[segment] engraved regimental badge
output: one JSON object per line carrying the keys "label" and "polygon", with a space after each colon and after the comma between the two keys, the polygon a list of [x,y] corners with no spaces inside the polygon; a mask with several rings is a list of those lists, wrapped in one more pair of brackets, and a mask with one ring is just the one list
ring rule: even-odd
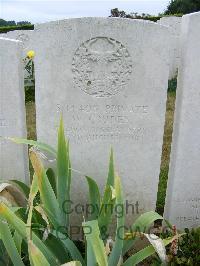
{"label": "engraved regimental badge", "polygon": [[130,78],[132,71],[132,62],[131,57],[128,51],[124,45],[118,41],[111,38],[105,37],[97,37],[90,39],[80,45],[80,46],[76,51],[73,58],[72,68],[73,74],[73,78],[75,87],[80,89],[86,93],[95,97],[107,97],[115,95],[121,91],[125,88]]}

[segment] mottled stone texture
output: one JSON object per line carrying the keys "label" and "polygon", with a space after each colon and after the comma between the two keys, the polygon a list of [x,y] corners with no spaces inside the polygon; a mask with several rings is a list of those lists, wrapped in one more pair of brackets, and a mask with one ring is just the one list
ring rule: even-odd
{"label": "mottled stone texture", "polygon": [[[22,42],[23,52],[23,57],[24,59],[27,55],[27,52],[31,50],[33,50],[34,44],[33,42],[34,38],[33,39],[34,30],[14,30],[16,31],[12,31],[2,34],[0,34],[0,38],[1,37],[18,40]],[[26,69],[24,72],[24,76],[25,78],[29,78],[30,74]]]}
{"label": "mottled stone texture", "polygon": [[181,53],[181,58],[179,72],[177,97],[172,149],[168,185],[168,187],[165,210],[165,218],[169,219],[172,224],[176,224],[178,228],[182,229],[186,227],[195,227],[200,225],[200,12],[188,15],[187,15],[182,18]]}
{"label": "mottled stone texture", "polygon": [[[65,132],[69,139],[72,165],[73,169],[78,170],[72,172],[73,176],[72,184],[73,188],[72,198],[74,202],[86,203],[88,190],[84,174],[93,177],[100,186],[102,190],[106,180],[110,147],[114,149],[116,168],[121,177],[123,185],[125,200],[134,205],[134,214],[132,207],[128,207],[128,219],[129,223],[137,217],[137,201],[139,205],[139,213],[155,209],[160,166],[166,103],[168,79],[169,74],[170,32],[167,28],[154,23],[145,21],[114,18],[82,18],[80,19],[71,19],[43,24],[36,26],[34,35],[37,41],[35,66],[36,72],[36,95],[37,129],[38,139],[52,145],[56,145],[57,129],[61,113],[63,113],[65,125]],[[78,215],[82,220],[82,214]]]}
{"label": "mottled stone texture", "polygon": [[0,34],[0,38],[1,37],[12,39],[18,40],[22,42],[22,46],[24,51],[24,54],[25,56],[28,51],[33,49],[33,38],[34,30],[14,30],[16,31],[11,31],[6,33]]}
{"label": "mottled stone texture", "polygon": [[180,36],[181,32],[181,23],[182,17],[170,16],[165,16],[167,17],[163,17],[157,22],[161,25],[171,27],[173,31],[176,35]]}
{"label": "mottled stone texture", "polygon": [[172,51],[170,58],[171,58],[170,71],[169,75],[169,79],[175,78],[177,76],[179,64],[180,56],[180,43],[181,25],[181,17],[171,16],[166,16],[168,17],[163,17],[157,22],[161,25],[169,27],[173,34],[171,35],[174,48]]}
{"label": "mottled stone texture", "polygon": [[[0,38],[0,136],[7,137],[21,137],[26,138],[25,106],[24,99],[23,76],[22,49],[22,45],[20,41],[11,40],[3,38]],[[0,179],[6,180],[15,179],[23,181],[28,183],[28,166],[27,151],[26,147],[12,143],[3,139],[0,139]]]}

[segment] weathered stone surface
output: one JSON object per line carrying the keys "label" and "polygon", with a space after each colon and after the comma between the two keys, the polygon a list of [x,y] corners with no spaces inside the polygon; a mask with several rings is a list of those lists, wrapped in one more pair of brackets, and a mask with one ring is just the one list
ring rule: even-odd
{"label": "weathered stone surface", "polygon": [[180,42],[181,24],[181,17],[171,16],[166,16],[168,17],[163,17],[157,22],[161,25],[169,27],[173,33],[172,38],[174,46],[174,48],[171,54],[171,64],[169,76],[169,79],[171,79],[177,76],[178,69],[179,65],[180,51]]}
{"label": "weathered stone surface", "polygon": [[171,27],[175,34],[179,36],[180,36],[181,30],[181,23],[182,17],[170,16],[165,16],[167,17],[163,17],[159,20],[158,21],[159,24],[165,26]]}
{"label": "weathered stone surface", "polygon": [[182,18],[181,57],[178,82],[178,86],[175,118],[172,149],[169,176],[168,187],[165,210],[165,216],[171,223],[176,224],[178,228],[193,227],[200,225],[200,122],[199,124],[200,118],[200,77],[199,73],[200,67],[200,12],[189,15],[187,15]]}
{"label": "weathered stone surface", "polygon": [[[23,57],[24,59],[27,55],[27,52],[31,50],[33,50],[34,45],[33,42],[33,38],[34,30],[14,30],[16,31],[11,31],[7,33],[1,34],[0,33],[0,37],[1,37],[18,40],[22,42],[23,50]],[[26,80],[25,86],[33,86],[32,82],[30,79],[30,74],[26,69],[24,72],[24,77]]]}
{"label": "weathered stone surface", "polygon": [[[38,139],[52,145],[56,145],[56,135],[60,114],[63,113],[66,133],[70,141],[71,148],[72,166],[77,171],[73,173],[73,201],[85,204],[88,191],[84,175],[94,177],[102,189],[106,180],[110,147],[113,146],[116,159],[117,170],[122,179],[125,198],[135,209],[133,215],[131,205],[128,209],[129,223],[137,216],[137,201],[139,205],[139,213],[149,210],[155,209],[161,157],[169,68],[169,53],[170,41],[168,29],[155,23],[125,19],[107,18],[84,18],[80,19],[71,19],[37,25],[35,31],[35,36],[37,40],[35,68],[36,72],[36,91],[37,131]],[[79,214],[80,219],[83,215]]]}
{"label": "weathered stone surface", "polygon": [[32,30],[14,30],[16,31],[11,31],[6,33],[0,34],[0,37],[12,39],[18,40],[22,42],[22,43],[24,54],[25,56],[28,51],[33,49],[33,37],[34,31]]}
{"label": "weathered stone surface", "polygon": [[[22,51],[22,45],[20,41],[11,40],[3,38],[0,38],[0,136],[7,137],[21,137],[26,138],[25,106],[24,99],[23,76]],[[27,151],[26,147],[11,143],[11,142],[0,138],[0,180],[16,179],[28,182],[28,166]]]}

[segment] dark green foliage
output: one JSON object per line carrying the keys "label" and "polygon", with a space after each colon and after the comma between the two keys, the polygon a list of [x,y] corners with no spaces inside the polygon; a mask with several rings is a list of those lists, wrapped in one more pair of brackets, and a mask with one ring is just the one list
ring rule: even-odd
{"label": "dark green foliage", "polygon": [[178,248],[177,253],[176,255],[172,254],[171,253],[170,249],[168,253],[169,261],[169,265],[173,266],[176,265],[180,265],[199,266],[200,264],[200,228],[195,228],[197,229],[190,229],[192,230],[185,229],[186,234],[181,237],[178,242]]}
{"label": "dark green foliage", "polygon": [[4,266],[6,265],[11,266],[12,264],[12,263],[6,250],[2,241],[1,239],[0,241],[0,266]]}
{"label": "dark green foliage", "polygon": [[133,13],[127,14],[126,12],[122,10],[123,11],[118,10],[118,8],[115,8],[111,10],[111,14],[110,17],[118,17],[123,18],[136,19],[140,19],[149,20],[155,22],[161,18],[163,16],[152,16],[148,14],[142,13],[144,14]]}
{"label": "dark green foliage", "polygon": [[[128,18],[131,19],[139,19],[148,20],[154,22],[156,22],[164,16],[163,14],[159,14],[158,16],[153,16],[149,14],[144,14],[146,13],[139,14],[135,12],[129,13],[131,14],[127,14],[125,11],[121,10],[117,9],[119,8],[115,8],[111,10],[111,14],[110,17]],[[178,17],[184,15],[181,13],[182,14],[177,13],[172,14]],[[167,14],[164,15],[167,16]]]}
{"label": "dark green foliage", "polygon": [[167,187],[168,173],[169,169],[170,168],[166,167],[165,168],[161,170],[159,180],[158,191],[157,195],[156,212],[157,212],[161,215],[162,215],[164,211],[165,201],[166,191]]}
{"label": "dark green foliage", "polygon": [[16,26],[16,22],[14,21],[7,21],[3,19],[0,19],[0,26]]}
{"label": "dark green foliage", "polygon": [[30,79],[34,80],[34,64],[33,60],[28,58],[28,56],[27,56],[24,61],[25,63],[25,69],[27,72],[29,80]]}
{"label": "dark green foliage", "polygon": [[34,25],[30,24],[30,25],[10,26],[5,26],[1,27],[0,25],[0,33],[6,33],[10,31],[17,30],[32,30],[34,29]]}
{"label": "dark green foliage", "polygon": [[[185,229],[185,234],[182,235],[178,240],[177,245],[177,249],[176,254],[173,254],[173,253],[170,247],[171,246],[167,247],[168,265],[171,266],[175,266],[179,265],[184,266],[184,265],[193,266],[199,266],[200,264],[200,227],[194,229],[188,230],[190,229]],[[148,264],[148,265],[157,266],[161,265],[161,261],[159,257],[156,255],[152,256]],[[169,228],[168,230],[162,232],[162,237],[160,238],[165,238],[170,237],[174,234],[172,232]]]}
{"label": "dark green foliage", "polygon": [[148,20],[154,22],[156,22],[163,16],[149,16],[145,17],[138,17],[135,19],[139,19]]}
{"label": "dark green foliage", "polygon": [[195,266],[200,265],[200,228],[196,228],[198,229],[193,229],[189,231],[190,230],[186,229],[185,230],[186,235],[185,235],[181,238],[179,242],[179,246],[177,255],[174,259],[174,264],[172,263],[171,265],[193,265]]}
{"label": "dark green foliage", "polygon": [[17,26],[30,25],[31,25],[31,22],[25,21],[21,21],[16,23],[17,25]]}
{"label": "dark green foliage", "polygon": [[200,11],[200,1],[198,0],[171,0],[165,12],[165,14],[169,15],[172,14],[186,14],[194,12]]}
{"label": "dark green foliage", "polygon": [[177,77],[174,78],[168,81],[168,91],[171,92],[175,92],[177,88]]}
{"label": "dark green foliage", "polygon": [[31,22],[27,21],[23,21],[15,22],[14,20],[12,21],[7,21],[3,19],[0,19],[0,27],[3,26],[17,26],[28,25],[29,24],[30,26]]}
{"label": "dark green foliage", "polygon": [[56,177],[54,172],[53,169],[49,168],[46,172],[48,178],[52,188],[56,196]]}
{"label": "dark green foliage", "polygon": [[35,102],[35,88],[33,87],[25,87],[25,102]]}
{"label": "dark green foliage", "polygon": [[115,9],[111,9],[111,13],[110,17],[119,17],[126,18],[127,16],[126,12],[122,10],[123,11],[118,10],[118,8],[113,8]]}

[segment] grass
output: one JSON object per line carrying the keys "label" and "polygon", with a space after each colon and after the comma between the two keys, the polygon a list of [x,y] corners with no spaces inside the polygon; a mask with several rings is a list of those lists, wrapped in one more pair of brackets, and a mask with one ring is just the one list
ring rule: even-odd
{"label": "grass", "polygon": [[157,198],[157,204],[156,208],[158,213],[162,215],[164,210],[166,192],[168,175],[171,146],[173,127],[173,122],[175,106],[175,101],[176,95],[175,91],[169,91],[168,94],[166,109],[165,125],[164,132],[163,142],[162,155],[160,173],[158,189]]}
{"label": "grass", "polygon": [[[163,145],[162,156],[160,172],[160,178],[157,197],[157,212],[162,215],[163,213],[164,208],[166,191],[168,174],[169,164],[171,146],[172,136],[173,124],[173,120],[175,105],[175,99],[176,97],[175,90],[169,90],[168,95],[166,111],[166,119],[164,132]],[[27,119],[28,135],[28,139],[32,139],[35,140],[36,138],[36,130],[35,109],[35,103],[33,102],[26,102]],[[174,87],[174,82],[173,85]]]}
{"label": "grass", "polygon": [[36,120],[35,103],[33,102],[26,102],[26,112],[27,128],[27,135],[28,139],[36,140]]}

